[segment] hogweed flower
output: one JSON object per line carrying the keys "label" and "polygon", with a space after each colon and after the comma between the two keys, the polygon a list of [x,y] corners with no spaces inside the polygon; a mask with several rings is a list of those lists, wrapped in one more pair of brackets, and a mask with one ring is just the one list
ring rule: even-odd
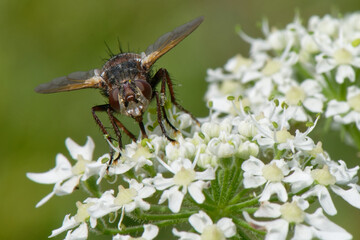
{"label": "hogweed flower", "polygon": [[[169,135],[177,141],[171,143],[163,136],[154,111],[149,110],[147,126],[148,137],[126,145],[121,149],[109,142],[118,159],[110,167],[106,163],[110,157],[109,153],[93,159],[94,143],[89,136],[83,147],[68,139],[64,141],[74,162],[61,154],[56,155],[56,167],[44,173],[27,173],[28,178],[40,184],[54,184],[54,189],[35,206],[41,206],[54,196],[68,195],[80,188],[85,190],[88,196],[76,202],[77,213],[65,215],[62,226],[52,232],[50,238],[66,232],[65,239],[86,239],[94,232],[108,235],[114,239],[152,239],[163,236],[163,228],[171,226],[174,237],[181,239],[289,239],[348,239],[352,237],[345,229],[329,220],[328,216],[337,215],[337,210],[331,196],[335,194],[360,211],[360,186],[357,178],[359,166],[349,168],[344,160],[333,160],[319,141],[316,145],[311,136],[313,131],[322,127],[321,119],[328,119],[352,137],[352,143],[360,148],[360,121],[359,88],[360,30],[359,23],[360,13],[354,13],[341,18],[313,16],[305,27],[298,17],[283,29],[271,30],[267,22],[263,23],[264,39],[254,39],[240,31],[240,36],[251,45],[249,58],[237,54],[221,68],[208,70],[209,89],[205,97],[209,103],[210,115],[200,120],[201,126],[192,123],[188,114],[176,112],[171,106],[166,105],[167,116],[179,131],[175,133],[168,129]],[[321,206],[314,211],[312,205],[317,203]]]}

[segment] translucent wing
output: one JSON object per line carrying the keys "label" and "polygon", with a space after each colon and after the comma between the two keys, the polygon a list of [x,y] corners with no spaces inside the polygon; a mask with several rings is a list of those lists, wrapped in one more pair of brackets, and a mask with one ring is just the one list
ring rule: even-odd
{"label": "translucent wing", "polygon": [[178,27],[172,31],[167,33],[162,36],[152,45],[147,48],[145,52],[146,56],[142,61],[142,65],[147,68],[150,68],[160,57],[171,49],[175,46],[191,33],[201,24],[204,19],[203,17],[199,17],[190,22]]}
{"label": "translucent wing", "polygon": [[85,72],[75,72],[65,76],[54,79],[50,82],[38,85],[35,89],[36,92],[41,93],[53,93],[58,92],[69,91],[86,88],[97,88],[101,85],[99,84],[104,81],[99,74],[101,72],[97,69],[92,70]]}

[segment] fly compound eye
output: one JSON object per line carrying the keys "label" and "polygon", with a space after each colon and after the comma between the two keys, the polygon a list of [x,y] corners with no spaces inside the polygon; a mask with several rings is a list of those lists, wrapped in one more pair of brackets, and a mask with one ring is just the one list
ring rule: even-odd
{"label": "fly compound eye", "polygon": [[151,86],[147,81],[143,80],[135,80],[135,83],[138,88],[139,88],[143,95],[147,100],[151,100],[152,96],[152,88]]}
{"label": "fly compound eye", "polygon": [[120,89],[116,88],[112,90],[111,91],[109,95],[109,103],[112,108],[117,111],[121,110],[120,109],[119,100],[119,90]]}

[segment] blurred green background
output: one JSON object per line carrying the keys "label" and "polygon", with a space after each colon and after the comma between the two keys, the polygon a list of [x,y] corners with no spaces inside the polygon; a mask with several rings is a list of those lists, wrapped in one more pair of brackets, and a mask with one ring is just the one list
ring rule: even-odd
{"label": "blurred green background", "polygon": [[[76,191],[72,196],[55,197],[39,209],[35,209],[35,204],[52,190],[52,186],[40,185],[32,182],[25,177],[25,172],[43,172],[55,166],[55,155],[60,152],[68,155],[64,145],[65,138],[70,137],[80,144],[84,144],[87,135],[92,136],[96,144],[95,158],[108,150],[102,136],[91,115],[90,107],[106,102],[96,90],[92,90],[46,95],[37,94],[32,90],[36,85],[75,71],[86,70],[101,67],[107,57],[105,42],[117,53],[117,38],[122,44],[124,49],[139,52],[143,51],[161,35],[186,22],[200,16],[205,16],[205,22],[188,38],[158,61],[155,68],[166,67],[180,87],[177,87],[177,96],[185,107],[198,116],[205,116],[207,112],[203,99],[206,89],[205,76],[207,68],[220,67],[231,57],[237,53],[248,54],[248,46],[234,33],[235,25],[240,24],[245,32],[252,36],[262,36],[258,26],[263,17],[268,17],[271,26],[283,27],[293,19],[295,12],[299,11],[304,20],[313,15],[323,15],[329,13],[343,13],[359,10],[360,4],[358,0],[337,1],[333,0],[304,0],[300,1],[278,0],[269,1],[201,0],[196,1],[122,0],[64,0],[60,1],[40,0],[0,0],[0,98],[0,126],[1,130],[0,147],[0,188],[1,192],[0,217],[0,239],[47,239],[53,229],[61,226],[64,215],[75,211],[75,199],[81,199],[81,191]],[[338,205],[339,214],[331,219],[336,221],[354,235],[354,239],[360,239],[360,210],[344,205]],[[324,149],[330,152],[334,159],[344,158],[351,167],[359,163],[355,150],[340,144],[335,133],[332,142],[325,143]],[[128,121],[128,125],[134,125],[133,121]],[[136,126],[131,127],[137,132]]]}

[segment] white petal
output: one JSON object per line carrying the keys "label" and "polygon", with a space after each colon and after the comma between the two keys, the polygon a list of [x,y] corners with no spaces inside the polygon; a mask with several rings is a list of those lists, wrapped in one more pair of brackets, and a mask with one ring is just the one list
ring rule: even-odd
{"label": "white petal", "polygon": [[49,199],[55,195],[55,192],[53,191],[47,195],[36,204],[36,208],[40,207],[41,206],[46,203]]}
{"label": "white petal", "polygon": [[262,185],[266,182],[266,179],[262,176],[255,176],[247,172],[245,172],[244,175],[243,184],[245,188],[254,188],[258,187]]}
{"label": "white petal", "polygon": [[351,188],[347,190],[345,190],[335,185],[331,186],[332,191],[342,198],[350,204],[355,207],[360,209],[360,196],[359,192],[354,184],[349,184],[348,186],[352,187]]}
{"label": "white petal", "polygon": [[306,214],[305,221],[309,224],[313,226],[318,230],[321,230],[316,232],[317,237],[321,239],[331,240],[344,239],[351,239],[352,237],[351,235],[342,228],[329,220],[324,215],[321,208],[319,208],[315,213],[311,214]]}
{"label": "white petal", "polygon": [[289,224],[286,220],[280,219],[279,219],[272,221],[264,222],[256,221],[250,218],[249,214],[247,212],[243,212],[244,217],[246,221],[255,225],[255,226],[264,227],[266,228],[267,232],[265,239],[268,240],[285,240],[287,236],[288,232]]}
{"label": "white petal", "polygon": [[189,193],[194,200],[198,203],[200,203],[200,204],[204,202],[205,198],[204,194],[202,193],[202,189],[207,186],[207,183],[206,183],[202,181],[198,181],[191,183],[188,187],[188,189]]}
{"label": "white petal", "polygon": [[63,181],[65,179],[69,178],[72,174],[71,168],[72,168],[71,164],[65,156],[61,154],[57,154],[56,159],[56,164],[55,168],[52,169],[47,172],[41,173],[27,173],[26,176],[33,181],[38,183],[45,184],[52,184]]}
{"label": "white petal", "polygon": [[153,195],[155,192],[156,191],[154,187],[146,186],[142,188],[140,188],[142,189],[138,191],[138,197],[143,198],[147,198]]}
{"label": "white petal", "polygon": [[170,210],[175,213],[179,212],[184,196],[184,194],[183,193],[179,191],[177,186],[175,186],[167,190],[165,190],[161,196],[159,200],[159,203],[163,203],[164,201],[168,200],[168,205]]}
{"label": "white petal", "polygon": [[212,168],[207,168],[205,171],[201,172],[196,172],[196,174],[195,179],[200,180],[211,180],[215,179],[215,170]]}
{"label": "white petal", "polygon": [[71,217],[70,219],[70,214],[69,214],[64,217],[63,223],[61,227],[52,231],[52,234],[48,237],[51,238],[63,232],[73,228],[80,224],[78,223],[77,223],[74,217]]}
{"label": "white petal", "polygon": [[66,146],[69,151],[69,152],[73,159],[78,159],[80,154],[85,160],[87,160],[91,161],[92,159],[93,152],[95,147],[95,145],[91,137],[89,137],[88,135],[87,140],[84,146],[81,146],[74,142],[71,138],[67,138],[65,142]]}
{"label": "white petal", "polygon": [[292,239],[293,240],[310,240],[314,238],[314,232],[313,227],[311,227],[301,224],[296,224],[295,229],[294,235]]}
{"label": "white petal", "polygon": [[342,84],[344,82],[345,78],[347,78],[352,82],[356,81],[355,80],[355,74],[354,70],[351,66],[347,65],[340,65],[337,70],[336,75],[336,82],[340,84]]}
{"label": "white petal", "polygon": [[313,183],[313,180],[310,174],[311,169],[310,168],[306,168],[303,172],[301,169],[296,167],[295,169],[294,167],[294,172],[290,175],[284,178],[283,180],[284,182],[291,183],[291,189],[293,193],[295,193],[309,186]]}
{"label": "white petal", "polygon": [[64,240],[86,240],[88,237],[88,230],[87,225],[86,223],[82,223],[78,228],[72,231],[69,231],[66,236]]}
{"label": "white petal", "polygon": [[250,157],[248,160],[244,161],[241,167],[245,172],[248,172],[255,175],[262,175],[262,168],[263,168],[265,164],[260,160],[252,156],[250,156]]}
{"label": "white petal", "polygon": [[327,214],[331,215],[335,215],[337,212],[337,211],[334,205],[329,192],[326,187],[325,187],[321,185],[317,185],[312,189],[302,195],[302,197],[306,199],[307,197],[312,196],[317,196],[320,204],[321,206]]}
{"label": "white petal", "polygon": [[89,198],[84,201],[86,203],[92,203],[92,204],[88,209],[88,211],[91,217],[95,218],[99,218],[104,216],[121,208],[121,206],[115,205],[114,202],[115,197],[113,195],[114,191],[113,190],[109,190],[105,192],[104,192],[100,198]]}
{"label": "white petal", "polygon": [[310,111],[316,113],[322,112],[323,108],[323,101],[317,98],[306,98],[303,103],[306,108]]}
{"label": "white petal", "polygon": [[60,185],[55,185],[55,191],[56,195],[61,196],[71,194],[77,185],[79,184],[80,176],[74,176],[72,177]]}
{"label": "white petal", "polygon": [[144,227],[144,231],[142,235],[142,237],[148,240],[153,239],[158,235],[159,229],[156,225],[149,224],[145,224]]}
{"label": "white petal", "polygon": [[172,232],[175,236],[180,237],[179,240],[201,240],[201,238],[198,234],[182,231],[177,231],[177,229],[173,228]]}
{"label": "white petal", "polygon": [[[339,121],[340,123],[349,124],[354,122],[357,123],[360,121],[360,113],[355,111],[352,111],[350,112],[340,119],[342,120]],[[336,119],[334,118],[334,120],[338,120]],[[336,115],[335,117],[337,117]]]}
{"label": "white petal", "polygon": [[281,216],[280,207],[280,205],[278,204],[266,202],[262,203],[259,208],[254,214],[255,217],[260,217],[273,218],[277,218]]}
{"label": "white petal", "polygon": [[335,69],[335,65],[333,60],[328,58],[323,58],[322,59],[323,55],[319,56],[316,57],[317,62],[316,67],[316,72],[319,73],[323,73],[331,71],[334,67]]}
{"label": "white petal", "polygon": [[191,215],[189,218],[189,221],[190,223],[197,232],[202,233],[203,233],[204,228],[213,224],[213,222],[209,216],[204,212],[203,211],[199,211],[199,213]]}
{"label": "white petal", "polygon": [[225,237],[229,238],[235,235],[236,233],[236,227],[231,218],[222,218],[216,223],[217,227],[221,229]]}
{"label": "white petal", "polygon": [[163,178],[162,174],[157,174],[153,180],[153,183],[157,190],[163,190],[170,187],[170,186],[174,185],[174,183],[173,178]]}
{"label": "white petal", "polygon": [[259,201],[268,201],[273,194],[276,194],[278,197],[280,201],[285,202],[287,201],[288,195],[285,188],[282,183],[278,182],[272,182],[267,185],[266,186],[262,193],[260,198]]}
{"label": "white petal", "polygon": [[335,100],[331,100],[328,104],[325,114],[325,115],[327,118],[335,115],[341,114],[346,112],[350,109],[349,105],[345,102],[339,102]]}

